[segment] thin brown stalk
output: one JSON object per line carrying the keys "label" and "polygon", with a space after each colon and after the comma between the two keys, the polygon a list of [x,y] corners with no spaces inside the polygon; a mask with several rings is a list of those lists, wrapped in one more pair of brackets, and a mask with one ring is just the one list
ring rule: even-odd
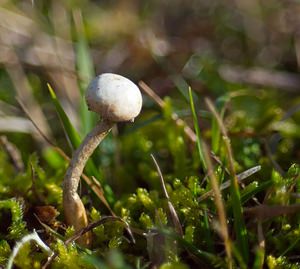
{"label": "thin brown stalk", "polygon": [[220,188],[218,182],[217,178],[213,169],[213,166],[208,152],[209,152],[205,143],[203,143],[203,151],[205,160],[207,165],[207,169],[208,175],[210,179],[212,189],[214,193],[214,200],[217,210],[218,217],[220,226],[220,230],[219,231],[224,242],[226,254],[228,259],[228,268],[232,268],[232,255],[231,244],[227,225],[227,221],[225,209],[224,205]]}
{"label": "thin brown stalk", "polygon": [[[172,114],[172,118],[175,122],[177,126],[183,126],[183,129],[185,133],[191,142],[196,143],[197,138],[196,135],[190,127],[181,119],[179,117],[176,113],[173,112]],[[160,108],[164,108],[165,107],[165,103],[164,100],[159,97],[145,82],[141,81],[138,83],[141,88],[151,99],[155,101],[155,102]]]}
{"label": "thin brown stalk", "polygon": [[9,52],[11,59],[11,64],[5,64],[6,69],[11,80],[16,90],[18,98],[28,105],[30,113],[36,119],[41,130],[47,135],[51,136],[51,131],[49,127],[48,123],[42,110],[33,97],[32,92],[31,86],[25,74],[16,52],[12,48]]}
{"label": "thin brown stalk", "polygon": [[7,137],[3,135],[4,136],[0,136],[0,144],[4,149],[10,158],[17,172],[23,172],[24,170],[24,163],[23,163],[21,154],[19,150],[15,145],[8,141]]}
{"label": "thin brown stalk", "polygon": [[160,168],[153,154],[151,154],[151,157],[156,167],[157,171],[158,172],[161,184],[164,194],[164,195],[168,202],[168,205],[172,221],[175,228],[175,229],[179,235],[183,236],[183,233],[181,224],[179,220],[179,218],[175,209],[173,205],[170,200],[167,190],[165,185],[163,176]]}
{"label": "thin brown stalk", "polygon": [[238,180],[235,169],[234,164],[234,160],[232,151],[231,146],[230,140],[227,134],[227,131],[219,114],[216,110],[210,99],[206,98],[205,97],[205,102],[210,111],[212,112],[217,121],[220,128],[221,132],[222,133],[225,146],[227,152],[227,156],[229,161],[229,169],[230,173],[233,178],[233,184],[235,185],[234,188],[238,188]]}

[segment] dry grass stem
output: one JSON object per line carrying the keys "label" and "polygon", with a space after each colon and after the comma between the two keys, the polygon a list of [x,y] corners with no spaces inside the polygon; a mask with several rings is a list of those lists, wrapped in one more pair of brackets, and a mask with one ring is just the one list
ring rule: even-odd
{"label": "dry grass stem", "polygon": [[[179,117],[176,113],[173,112],[172,114],[172,118],[175,122],[177,126],[183,126],[184,131],[187,136],[191,142],[192,142],[195,144],[197,140],[196,135],[192,129],[181,119]],[[165,106],[165,102],[145,83],[142,80],[141,82],[140,80],[139,85],[144,92],[150,97],[162,108]]]}
{"label": "dry grass stem", "polygon": [[183,236],[183,232],[181,224],[179,220],[179,218],[175,209],[173,205],[170,200],[167,190],[165,185],[163,176],[159,166],[153,154],[151,154],[151,157],[156,167],[157,171],[158,172],[161,184],[164,194],[164,195],[168,202],[168,205],[172,221],[174,226],[176,230],[179,235]]}
{"label": "dry grass stem", "polygon": [[16,90],[17,94],[17,98],[27,105],[30,114],[35,120],[40,128],[47,136],[51,136],[51,131],[45,116],[41,108],[38,104],[34,98],[32,94],[32,89],[30,84],[23,70],[15,51],[11,48],[10,54],[13,64],[6,64],[6,69]]}
{"label": "dry grass stem", "polygon": [[205,98],[205,102],[209,109],[213,114],[217,121],[221,131],[226,149],[229,163],[229,169],[230,173],[234,180],[233,179],[233,184],[235,184],[235,188],[238,188],[238,180],[235,169],[234,164],[234,160],[230,142],[230,140],[227,134],[227,131],[219,114],[216,110],[212,102],[207,98]]}
{"label": "dry grass stem", "polygon": [[19,150],[15,145],[8,141],[8,140],[6,136],[0,136],[0,144],[4,149],[10,158],[17,172],[23,172],[24,170],[24,163],[23,163],[21,154]]}
{"label": "dry grass stem", "polygon": [[205,143],[203,143],[203,151],[205,160],[207,165],[207,169],[208,175],[210,179],[211,185],[214,195],[214,200],[217,210],[220,227],[220,231],[219,231],[224,242],[229,268],[232,268],[232,255],[231,244],[228,229],[227,223],[227,219],[224,205],[220,188],[218,182],[217,178],[213,169],[213,166],[210,158],[209,155],[207,147]]}

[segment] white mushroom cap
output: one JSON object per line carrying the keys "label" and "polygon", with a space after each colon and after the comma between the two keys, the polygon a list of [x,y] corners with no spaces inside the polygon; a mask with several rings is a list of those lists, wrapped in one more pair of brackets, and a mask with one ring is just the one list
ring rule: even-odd
{"label": "white mushroom cap", "polygon": [[134,120],[135,117],[140,113],[142,106],[142,96],[138,87],[131,81],[123,76],[111,73],[105,73],[100,75],[93,79],[88,88],[86,94],[86,100],[89,110],[97,113],[101,115],[104,120],[108,120],[113,122],[128,121]]}

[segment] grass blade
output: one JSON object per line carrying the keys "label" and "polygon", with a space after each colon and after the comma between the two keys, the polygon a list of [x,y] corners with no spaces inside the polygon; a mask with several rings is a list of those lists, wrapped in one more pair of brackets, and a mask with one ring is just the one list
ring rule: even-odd
{"label": "grass blade", "polygon": [[[212,117],[212,125],[211,132],[212,130],[211,139],[212,151],[216,154],[218,154],[220,146],[221,133],[220,130],[219,126],[215,117]],[[225,113],[226,105],[227,101],[228,103],[229,97],[225,95],[220,97],[219,97],[216,102],[217,103],[217,107],[221,117],[223,119]]]}
{"label": "grass blade", "polygon": [[[188,103],[190,100],[190,88],[188,84],[185,79],[181,76],[176,74],[177,75],[172,75],[170,76],[173,82],[177,88],[178,90],[186,100]],[[198,99],[197,95],[192,92],[193,100],[194,103],[198,104]]]}
{"label": "grass blade", "polygon": [[204,211],[204,221],[203,223],[205,231],[205,235],[204,233],[206,244],[207,242],[207,248],[209,252],[214,252],[214,248],[213,243],[212,236],[209,223],[208,212],[207,208],[205,208]]}
{"label": "grass blade", "polygon": [[94,125],[96,118],[94,114],[89,112],[86,103],[84,99],[85,90],[88,86],[88,85],[91,80],[95,75],[93,64],[90,54],[90,52],[84,29],[84,24],[83,24],[81,12],[78,10],[73,11],[73,16],[75,25],[75,29],[77,41],[76,46],[76,66],[79,77],[79,86],[80,92],[82,97],[80,101],[80,114],[82,126],[82,133],[86,135],[90,131]]}
{"label": "grass blade", "polygon": [[191,88],[189,86],[189,93],[190,105],[193,118],[193,122],[196,134],[196,143],[199,155],[200,161],[200,162],[206,172],[207,167],[203,152],[203,148],[201,140],[199,124],[197,115],[194,103],[194,101]]}
{"label": "grass blade", "polygon": [[68,142],[72,149],[76,149],[80,144],[81,143],[81,139],[79,135],[66,114],[56,95],[53,89],[49,83],[47,83],[48,89],[50,93],[52,103],[53,103],[56,109],[57,114],[58,114],[65,132]]}

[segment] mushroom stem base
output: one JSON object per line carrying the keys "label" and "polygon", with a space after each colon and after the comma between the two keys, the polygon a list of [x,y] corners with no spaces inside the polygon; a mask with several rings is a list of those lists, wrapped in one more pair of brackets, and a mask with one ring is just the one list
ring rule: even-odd
{"label": "mushroom stem base", "polygon": [[[65,217],[66,223],[73,226],[75,230],[76,231],[80,230],[88,225],[88,221],[85,208],[78,194],[76,193],[72,195],[64,195],[63,200],[63,204],[65,211]],[[83,235],[77,240],[77,243],[84,247],[89,247],[91,244],[91,234],[92,233],[88,232]]]}

